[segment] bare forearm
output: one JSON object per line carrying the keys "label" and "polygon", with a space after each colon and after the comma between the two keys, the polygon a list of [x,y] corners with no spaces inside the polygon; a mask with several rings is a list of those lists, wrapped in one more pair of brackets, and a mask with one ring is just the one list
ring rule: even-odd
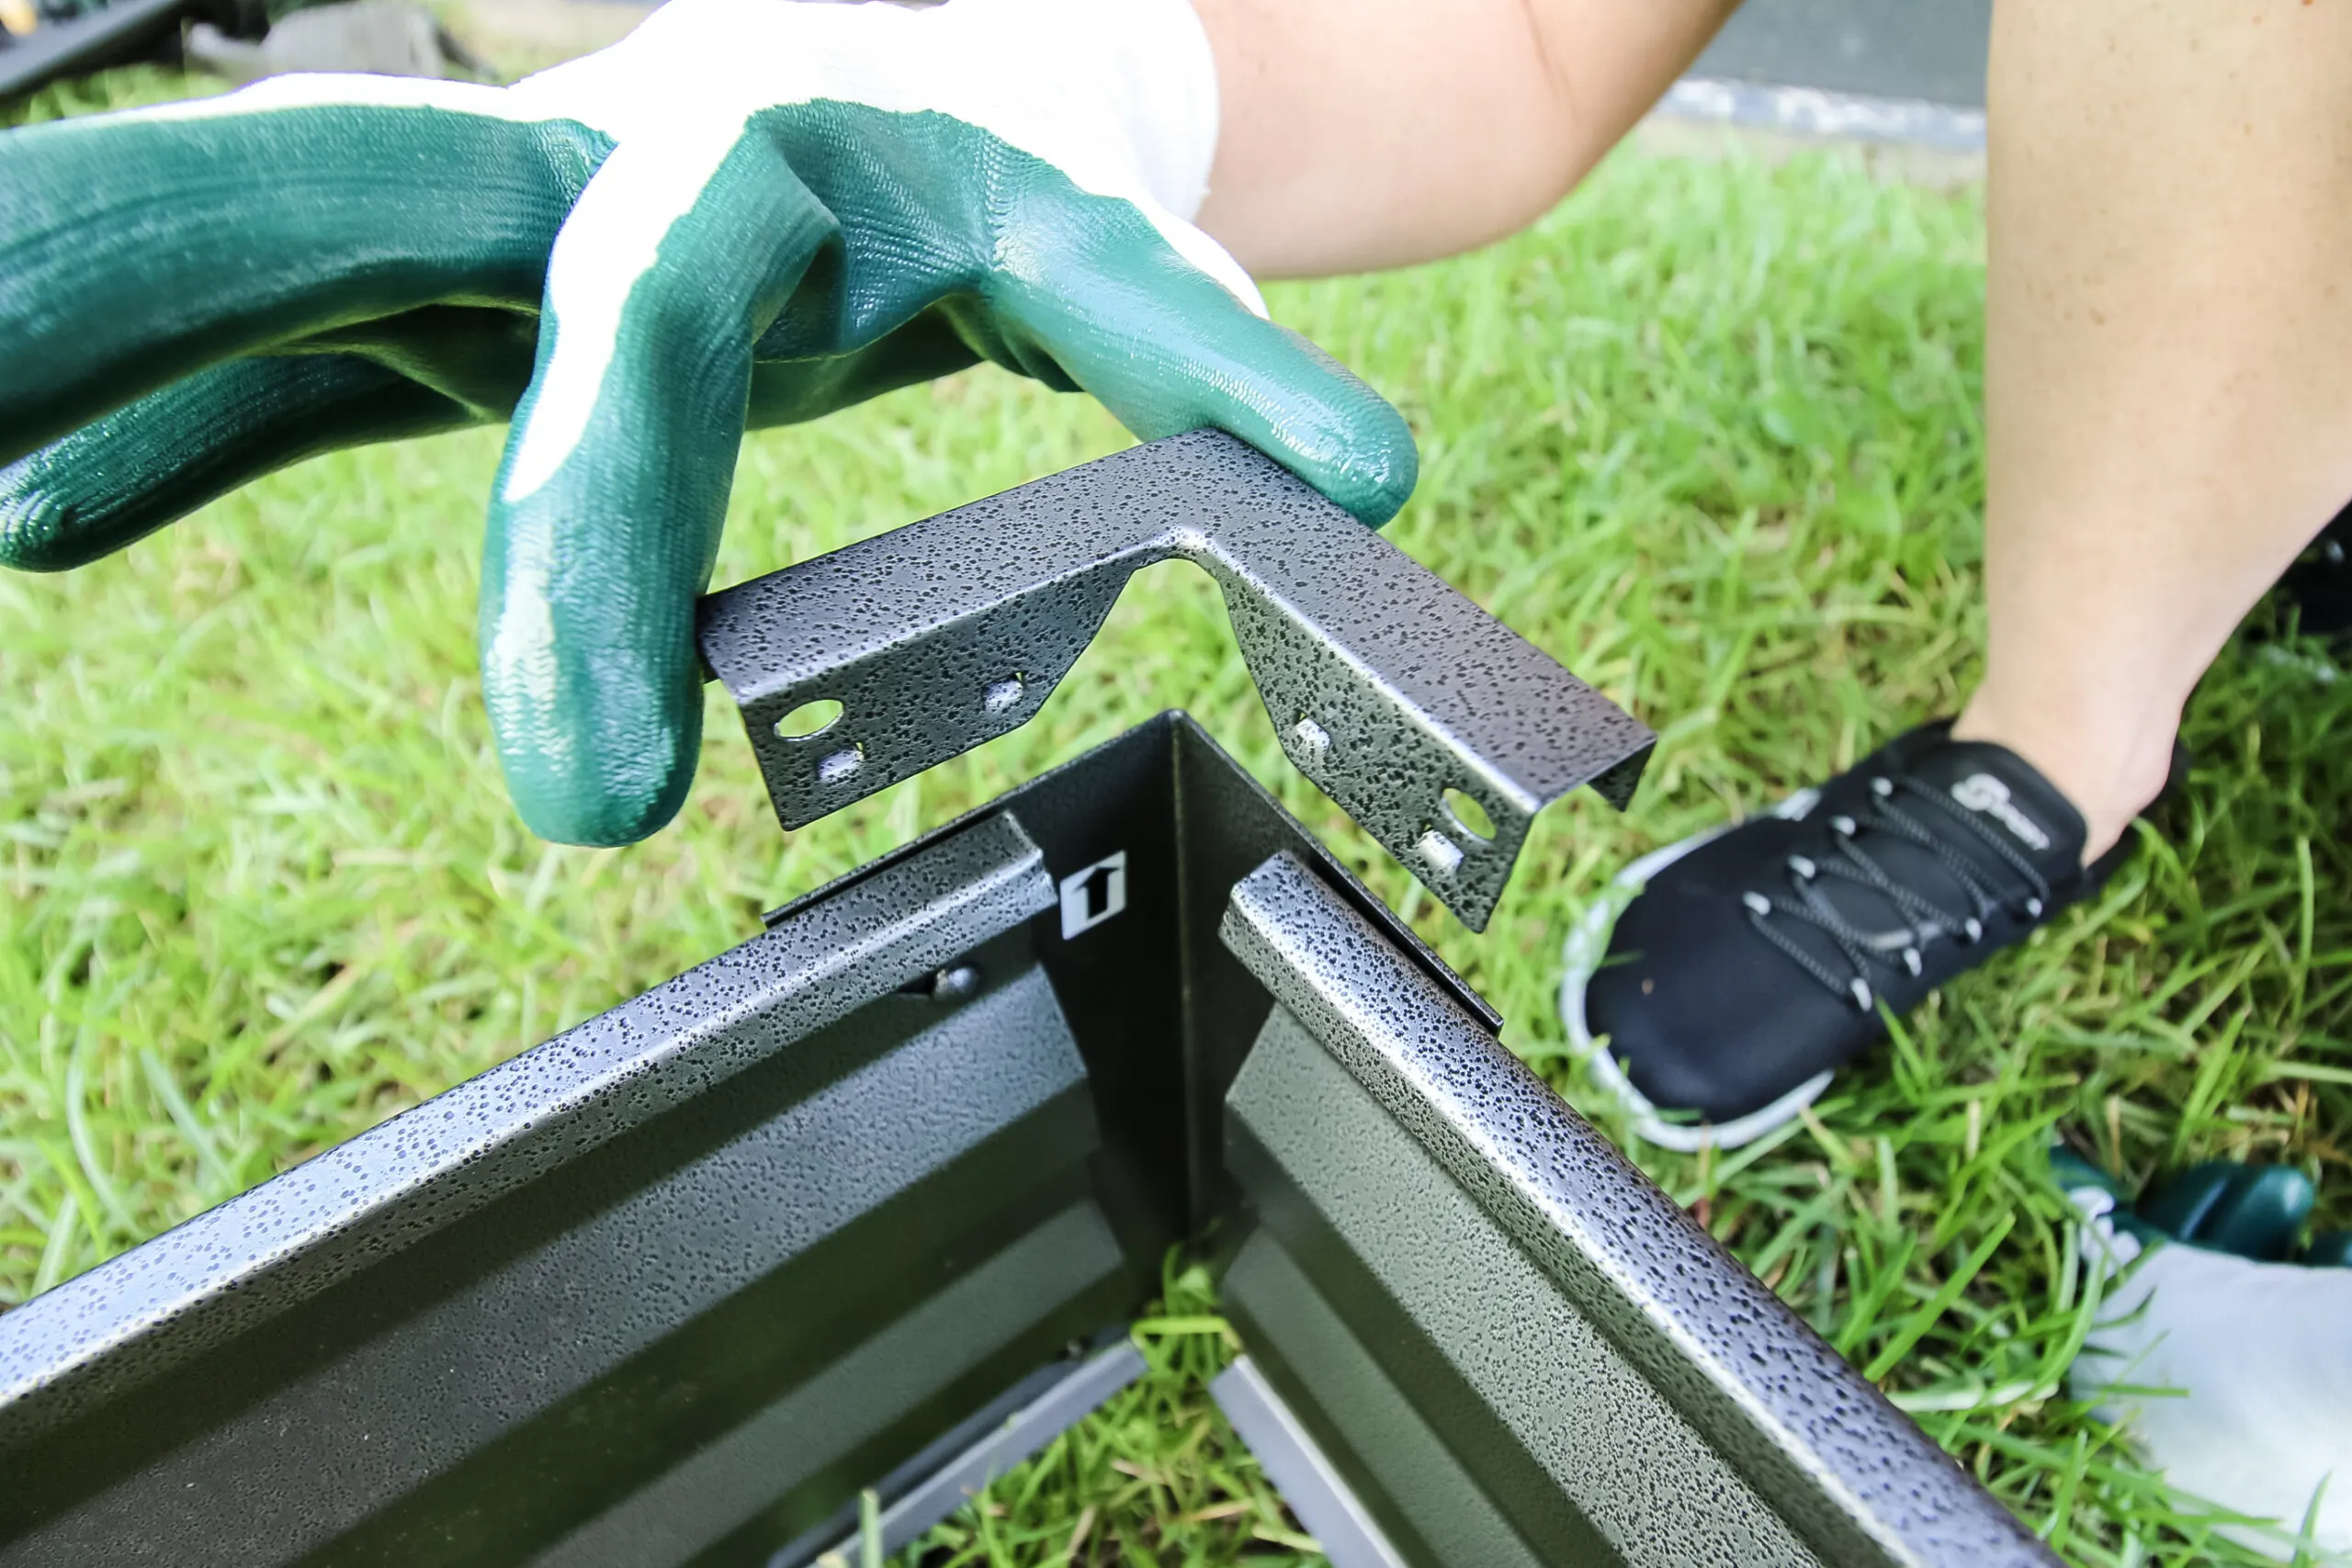
{"label": "bare forearm", "polygon": [[1737,0],[1193,0],[1216,53],[1222,109],[1220,145],[1201,223],[1259,276],[1321,275],[1408,264],[1464,250],[1513,232],[1553,206],[1639,118],[1704,45]]}

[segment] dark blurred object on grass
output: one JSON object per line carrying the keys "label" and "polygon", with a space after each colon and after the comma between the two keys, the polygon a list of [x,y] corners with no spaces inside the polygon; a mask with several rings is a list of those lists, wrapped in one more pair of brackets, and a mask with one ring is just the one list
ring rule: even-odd
{"label": "dark blurred object on grass", "polygon": [[286,71],[337,71],[432,77],[481,78],[485,71],[442,27],[434,14],[412,0],[350,0],[307,7],[282,0],[0,0],[0,103],[20,97],[51,82],[107,66],[145,60],[185,61],[240,84]]}
{"label": "dark blurred object on grass", "polygon": [[2334,644],[2339,654],[2352,649],[2352,505],[2348,505],[2329,523],[2281,580],[2278,592],[2281,612],[2291,612],[2297,630],[2303,636],[2323,638]]}
{"label": "dark blurred object on grass", "polygon": [[482,79],[488,74],[427,9],[411,0],[346,0],[343,3],[300,9],[278,17],[257,42],[234,36],[206,21],[193,22],[185,37],[187,62],[239,84],[286,72],[354,72],[446,79]]}
{"label": "dark blurred object on grass", "polygon": [[260,37],[269,25],[262,0],[0,0],[0,102],[20,97],[52,81],[115,64],[178,55],[183,23],[200,17],[232,37]]}

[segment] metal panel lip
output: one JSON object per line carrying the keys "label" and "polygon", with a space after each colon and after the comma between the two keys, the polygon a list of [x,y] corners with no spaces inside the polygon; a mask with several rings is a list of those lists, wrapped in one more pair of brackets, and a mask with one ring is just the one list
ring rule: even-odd
{"label": "metal panel lip", "polygon": [[1209,1385],[1212,1396],[1302,1523],[1318,1540],[1332,1568],[1408,1568],[1408,1564],[1300,1422],[1246,1353],[1236,1358]]}
{"label": "metal panel lip", "polygon": [[[991,818],[938,840],[865,883],[808,904],[797,917],[631,1000],[437,1095],[0,1316],[0,1450],[73,1414],[71,1407],[99,1392],[71,1388],[85,1368],[135,1382],[213,1342],[183,1327],[164,1355],[141,1356],[137,1346],[198,1308],[231,1303],[233,1315],[282,1310],[374,1260],[366,1232],[379,1220],[409,1232],[442,1226],[628,1129],[1052,905],[1056,895],[1037,847],[1011,818]],[[797,1016],[747,1049],[728,1038],[730,1027],[780,1010]],[[441,1194],[427,1217],[388,1219],[428,1188]]]}
{"label": "metal panel lip", "polygon": [[[1656,738],[1630,715],[1274,461],[1225,433],[1208,428],[1131,448],[712,594],[698,608],[698,642],[706,663],[737,700],[779,821],[794,829],[1028,722],[1087,647],[1132,572],[1153,560],[1189,558],[1218,581],[1238,642],[1287,757],[1475,931],[1490,918],[1538,810],[1588,783],[1622,807]],[[834,719],[811,736],[780,734],[781,722],[811,702],[839,705]],[[1447,810],[1448,790],[1476,800],[1492,830],[1470,831]]]}
{"label": "metal panel lip", "polygon": [[1834,1560],[1857,1548],[1885,1562],[1925,1564],[1951,1561],[2046,1564],[2055,1561],[2032,1531],[1974,1487],[1965,1472],[1515,1056],[1482,1032],[1295,858],[1277,853],[1236,886],[1219,933],[1246,966],[1511,1235],[1746,1478]]}
{"label": "metal panel lip", "polygon": [[1133,1346],[1123,1325],[1067,1345],[1051,1359],[1035,1367],[999,1393],[844,1503],[831,1517],[770,1551],[763,1568],[809,1568],[823,1552],[844,1540],[855,1540],[862,1511],[862,1492],[873,1491],[886,1514],[891,1503],[925,1485],[976,1450],[1030,1406],[1053,1398],[1058,1388],[1084,1373],[1086,1364],[1123,1345]]}
{"label": "metal panel lip", "polygon": [[[1115,1276],[1121,1254],[1097,1206],[1083,1199],[1044,1219],[980,1265],[918,1301],[841,1359],[641,1488],[628,1493],[528,1559],[526,1568],[637,1568],[650,1561],[709,1562],[727,1537],[750,1521],[713,1512],[718,1495],[744,1499],[741,1490],[710,1483],[724,1472],[766,1476],[821,1474],[860,1441],[899,1419],[932,1392],[932,1378],[944,1369],[966,1372],[1036,1325],[1037,1301],[1023,1293],[1022,1284],[1058,1274],[1066,1283],[1100,1286]],[[683,1544],[695,1555],[676,1555]]]}
{"label": "metal panel lip", "polygon": [[812,908],[847,894],[942,841],[999,817],[1010,818],[1018,830],[1018,820],[1004,807],[1008,796],[992,800],[966,812],[903,845],[761,914],[760,920],[763,929],[772,930],[796,919]]}
{"label": "metal panel lip", "polygon": [[[1072,1365],[986,1433],[881,1509],[877,1522],[885,1555],[895,1554],[969,1502],[985,1487],[1027,1460],[1149,1371],[1147,1360],[1131,1341],[1122,1338]],[[855,1560],[862,1542],[854,1530],[814,1554],[815,1568],[845,1568]],[[770,1559],[768,1568],[792,1568],[808,1559],[802,1551],[787,1545]]]}

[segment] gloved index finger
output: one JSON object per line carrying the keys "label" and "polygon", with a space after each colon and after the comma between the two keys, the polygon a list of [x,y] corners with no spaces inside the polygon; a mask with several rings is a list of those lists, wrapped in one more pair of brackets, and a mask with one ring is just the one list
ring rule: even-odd
{"label": "gloved index finger", "polygon": [[1022,234],[1015,254],[1051,256],[1051,265],[1005,267],[988,285],[1005,319],[1035,343],[1007,342],[1009,353],[1039,352],[1146,440],[1211,425],[1249,441],[1371,525],[1385,524],[1415,487],[1419,461],[1411,432],[1395,407],[1307,340],[1257,313],[1255,288],[1209,237],[1170,220],[1157,220],[1135,202],[1085,193],[1039,160],[1017,160],[1003,176],[1014,192],[1009,226]]}
{"label": "gloved index finger", "polygon": [[516,412],[486,536],[480,634],[485,696],[514,804],[533,830],[559,841],[616,845],[645,836],[673,816],[692,779],[700,737],[702,668],[694,639],[694,605],[712,570],[747,409],[753,343],[836,227],[755,119],[629,139],[592,181],[553,248],[534,383]]}
{"label": "gloved index finger", "polygon": [[610,143],[573,122],[514,120],[499,90],[462,84],[324,76],[285,78],[218,99],[47,124],[0,134],[0,463],[15,459],[204,366],[321,330],[451,298],[530,309],[538,298],[548,249],[571,204]]}

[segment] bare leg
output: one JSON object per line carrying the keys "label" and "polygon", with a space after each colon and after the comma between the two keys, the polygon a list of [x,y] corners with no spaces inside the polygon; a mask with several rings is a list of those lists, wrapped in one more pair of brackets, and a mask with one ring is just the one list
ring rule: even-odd
{"label": "bare leg", "polygon": [[2095,858],[2159,790],[2185,699],[2238,621],[2352,491],[2352,6],[2292,0],[2004,0],[1996,12],[1991,85],[1987,374],[1989,654],[1985,677],[1960,721],[1959,735],[2004,742],[2031,761],[2085,811]]}

